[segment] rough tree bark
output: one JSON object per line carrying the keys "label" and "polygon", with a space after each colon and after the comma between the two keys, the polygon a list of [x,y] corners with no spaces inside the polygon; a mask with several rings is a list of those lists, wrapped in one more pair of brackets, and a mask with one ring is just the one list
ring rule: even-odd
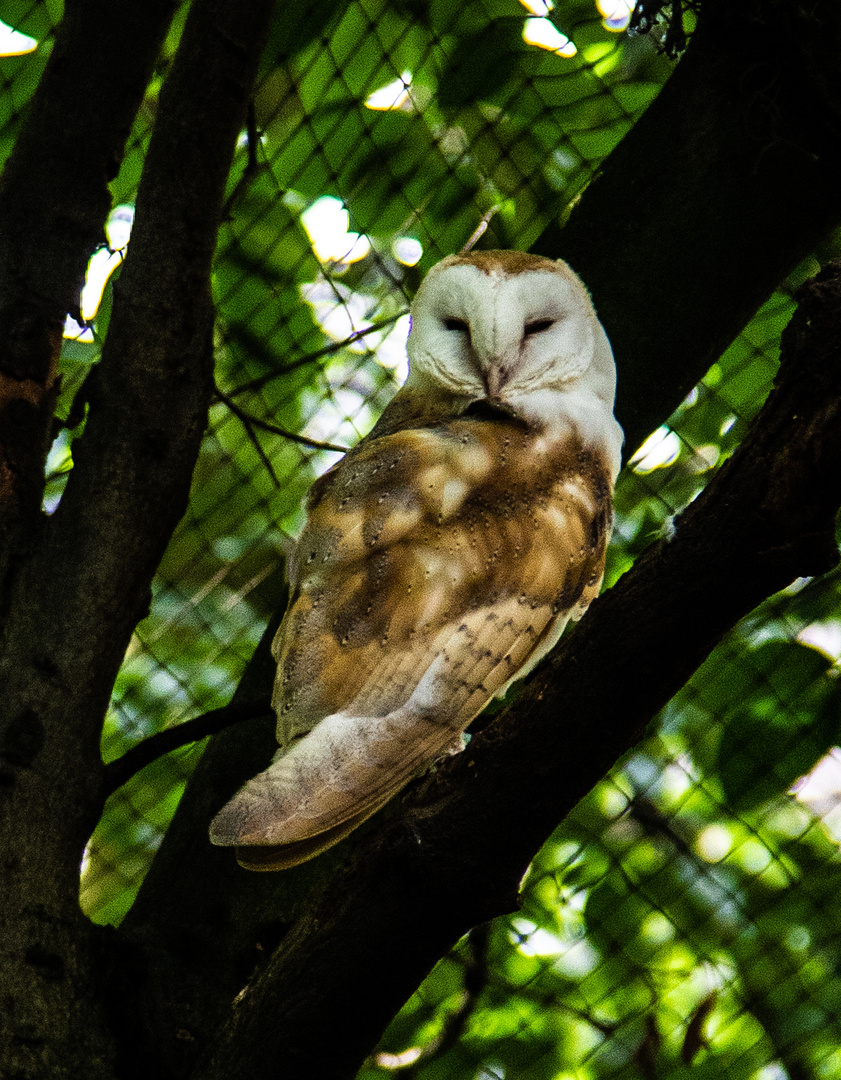
{"label": "rough tree bark", "polygon": [[[837,283],[833,277],[809,294],[805,322],[833,327],[826,340],[791,331],[792,371],[759,422],[752,443],[679,522],[675,542],[655,547],[592,611],[566,649],[535,680],[519,704],[472,743],[470,751],[419,785],[335,852],[284,875],[249,875],[204,841],[208,819],[241,781],[265,765],[273,749],[270,719],[250,722],[217,737],[193,779],[134,908],[119,931],[94,933],[77,912],[78,861],[102,795],[98,739],[108,695],[131,630],[143,613],[155,564],[183,508],[209,399],[211,310],[206,285],[225,177],[272,3],[197,0],[164,95],[138,203],[137,221],[71,482],[56,515],[45,524],[37,515],[58,322],[73,301],[107,208],[102,176],[80,176],[84,223],[58,242],[51,280],[35,282],[39,259],[21,260],[14,207],[21,185],[46,184],[37,207],[61,196],[48,185],[70,150],[45,158],[56,108],[83,132],[58,73],[49,68],[0,191],[0,358],[0,405],[13,411],[0,432],[7,462],[0,484],[6,550],[0,666],[4,694],[0,719],[0,890],[0,1074],[13,1076],[234,1078],[351,1076],[383,1027],[439,956],[472,924],[514,907],[521,870],[563,814],[638,737],[643,725],[741,614],[796,575],[826,570],[835,556],[828,531],[839,500],[838,364]],[[542,238],[542,250],[568,257],[588,282],[615,343],[620,374],[620,415],[632,445],[663,419],[782,278],[839,222],[841,94],[835,75],[841,50],[841,14],[833,0],[815,0],[807,15],[794,0],[708,0],[700,28],[672,81],[602,170],[562,231]],[[105,126],[100,162],[118,155],[168,14],[162,3],[136,69],[122,70],[121,117]],[[68,2],[68,21],[58,41],[88,41],[123,5]],[[262,648],[239,692],[245,702],[266,694],[269,668]],[[109,72],[93,64],[98,108],[109,113]],[[254,966],[283,940],[258,980]]]}
{"label": "rough tree bark", "polygon": [[133,118],[140,105],[173,10],[172,0],[147,0],[143,2],[70,2],[30,111],[0,181],[0,452],[0,593],[3,597],[7,562],[27,546],[37,528],[40,511],[44,460],[48,448],[56,394],[56,366],[66,312],[77,312],[88,259],[103,238],[103,224],[112,204],[107,182],[116,174]]}
{"label": "rough tree bark", "polygon": [[[106,186],[147,83],[173,5],[68,3],[68,15],[0,192],[0,282],[7,290],[0,308],[0,350],[14,421],[2,427],[12,451],[6,500],[12,556],[6,565],[0,652],[2,782],[0,786],[0,978],[3,1018],[0,1024],[0,1075],[12,1077],[112,1077],[116,1050],[102,988],[103,942],[78,909],[79,858],[101,803],[100,733],[113,682],[135,625],[148,609],[151,579],[172,531],[184,511],[211,395],[213,310],[210,300],[210,269],[226,180],[273,4],[264,0],[243,7],[228,0],[196,0],[164,91],[138,197],[136,229],[115,297],[109,336],[89,387],[87,429],[74,450],[75,466],[58,511],[47,520],[38,515],[53,366],[64,312],[76,305],[86,260],[99,241],[110,200]],[[39,195],[33,216],[55,207],[57,239],[36,227],[35,250],[29,250],[18,214],[28,191]],[[98,46],[113,31],[141,44],[140,59],[116,65],[118,51]],[[73,151],[62,137],[53,157],[57,126],[74,132]],[[96,119],[107,111],[112,120],[99,133]],[[87,159],[87,129],[96,152]],[[73,180],[65,206],[65,176]],[[79,81],[69,90],[68,71]],[[85,195],[74,203],[76,185]]]}

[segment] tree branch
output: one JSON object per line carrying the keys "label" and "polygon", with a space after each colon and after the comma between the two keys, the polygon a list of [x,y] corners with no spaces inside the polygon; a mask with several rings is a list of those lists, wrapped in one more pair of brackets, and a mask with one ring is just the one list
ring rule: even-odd
{"label": "tree branch", "polygon": [[248,103],[246,118],[247,163],[235,185],[222,210],[221,217],[224,222],[231,219],[233,209],[260,170],[260,165],[257,155],[261,135],[257,125],[256,111],[253,98]]}
{"label": "tree branch", "polygon": [[225,404],[230,411],[247,426],[251,425],[301,445],[315,449],[346,453],[349,448],[335,444],[317,441],[282,428],[263,420],[248,413],[237,405],[230,396],[223,393],[217,386],[214,391],[215,395],[221,403]]}
{"label": "tree branch", "polygon": [[[265,361],[270,364],[272,370],[231,390],[229,396],[231,398],[249,392],[259,390],[274,380],[285,377],[293,371],[338,352],[371,334],[397,322],[409,310],[407,309],[390,316],[385,317],[368,327],[362,328],[341,340],[302,356],[282,366],[277,366],[274,356],[265,356]],[[237,327],[235,337],[244,338],[249,347],[260,349],[260,343],[252,340],[248,332],[243,327]]]}
{"label": "tree branch", "polygon": [[[213,739],[214,754],[203,754],[132,908],[117,932],[128,960],[114,967],[115,982],[108,988],[134,1051],[121,1080],[182,1077],[197,1050],[209,1040],[255,966],[276,946],[291,916],[276,904],[263,875],[244,874],[228,853],[205,842],[207,826],[215,811],[251,776],[269,761],[277,747],[274,715],[262,717],[228,728]],[[284,609],[281,603],[248,664],[229,706],[263,705],[272,690],[276,666],[270,648]],[[184,949],[194,958],[186,970],[183,963]],[[177,1037],[186,1030],[189,1040]]]}
{"label": "tree branch", "polygon": [[399,1072],[400,1080],[415,1080],[420,1070],[431,1061],[443,1055],[456,1044],[464,1032],[484,990],[490,981],[490,973],[488,965],[488,951],[492,927],[490,923],[482,923],[471,930],[467,937],[468,956],[463,960],[464,977],[463,988],[457,1007],[445,1020],[438,1034],[408,1062],[393,1061],[399,1055],[377,1054],[375,1060],[378,1067]]}
{"label": "tree branch", "polygon": [[20,572],[5,624],[7,649],[0,665],[7,707],[37,709],[55,733],[50,769],[60,775],[40,784],[49,797],[51,820],[60,795],[72,809],[63,821],[78,830],[72,846],[53,820],[36,822],[31,804],[25,817],[34,829],[43,829],[60,848],[74,896],[78,857],[98,801],[97,785],[89,782],[92,768],[100,769],[98,744],[103,714],[133,628],[148,608],[151,579],[172,531],[186,505],[193,468],[206,424],[211,391],[213,311],[209,295],[209,278],[224,187],[271,4],[270,0],[253,5],[248,19],[219,0],[198,0],[189,18],[173,68],[161,94],[158,117],[138,195],[135,230],[115,293],[112,318],[101,361],[91,374],[86,431],[74,446],[74,467],[58,510],[45,524],[40,545]]}
{"label": "tree branch", "polygon": [[[618,758],[639,740],[650,717],[670,699],[724,633],[757,603],[798,576],[822,573],[838,562],[833,530],[841,495],[841,264],[837,263],[804,291],[799,311],[785,336],[779,383],[742,446],[678,520],[675,539],[654,544],[612,590],[597,601],[564,649],[539,671],[520,700],[473,740],[468,748],[410,791],[380,834],[354,845],[355,854],[284,940],[269,965],[234,1008],[230,1022],[195,1074],[203,1080],[281,1076],[351,1078],[392,1014],[447,947],[474,924],[516,908],[518,883],[536,850],[562,818]],[[318,1032],[328,1029],[335,1052],[319,1053]],[[368,973],[366,996],[353,993],[361,967]]]}
{"label": "tree branch", "polygon": [[144,768],[164,755],[189,744],[197,742],[247,720],[272,714],[269,698],[263,700],[236,705],[232,703],[210,711],[150,736],[133,746],[120,757],[108,763],[104,768],[103,795],[107,798]]}
{"label": "tree branch", "polygon": [[[263,422],[254,418],[236,406],[228,408],[234,413],[243,425],[247,436],[276,488],[281,489],[281,483],[268,456],[264,450],[255,431],[255,426],[262,426]],[[227,404],[219,395],[218,387],[213,391],[221,402]]]}

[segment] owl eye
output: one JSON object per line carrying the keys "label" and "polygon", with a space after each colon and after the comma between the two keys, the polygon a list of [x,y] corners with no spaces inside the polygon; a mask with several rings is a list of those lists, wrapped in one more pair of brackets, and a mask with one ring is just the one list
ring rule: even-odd
{"label": "owl eye", "polygon": [[458,332],[463,332],[469,334],[469,325],[465,320],[454,318],[444,318],[442,321],[445,329],[449,331]]}
{"label": "owl eye", "polygon": [[542,319],[526,323],[524,329],[524,336],[526,337],[541,333],[547,330],[554,324],[555,320],[551,319]]}

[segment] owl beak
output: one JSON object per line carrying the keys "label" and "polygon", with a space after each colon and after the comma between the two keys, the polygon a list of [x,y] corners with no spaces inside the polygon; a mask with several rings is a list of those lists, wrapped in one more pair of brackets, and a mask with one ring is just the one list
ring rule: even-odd
{"label": "owl beak", "polygon": [[492,363],[487,371],[483,372],[482,379],[489,399],[493,400],[497,400],[501,398],[501,392],[508,380],[508,373],[497,363]]}

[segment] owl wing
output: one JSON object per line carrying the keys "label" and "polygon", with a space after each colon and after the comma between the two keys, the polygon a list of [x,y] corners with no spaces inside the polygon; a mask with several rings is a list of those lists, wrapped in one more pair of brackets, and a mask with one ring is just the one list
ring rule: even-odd
{"label": "owl wing", "polygon": [[414,774],[451,747],[487,702],[524,674],[556,643],[567,620],[580,614],[598,590],[610,524],[611,484],[606,466],[572,441],[561,450],[541,451],[533,435],[514,423],[462,419],[430,428],[402,431],[362,444],[314,487],[306,527],[291,565],[294,599],[274,642],[279,669],[274,693],[280,743],[292,746],[272,766],[249,782],[212,822],[212,841],[237,846],[241,864],[271,870],[297,864],[338,841],[400,790]]}

